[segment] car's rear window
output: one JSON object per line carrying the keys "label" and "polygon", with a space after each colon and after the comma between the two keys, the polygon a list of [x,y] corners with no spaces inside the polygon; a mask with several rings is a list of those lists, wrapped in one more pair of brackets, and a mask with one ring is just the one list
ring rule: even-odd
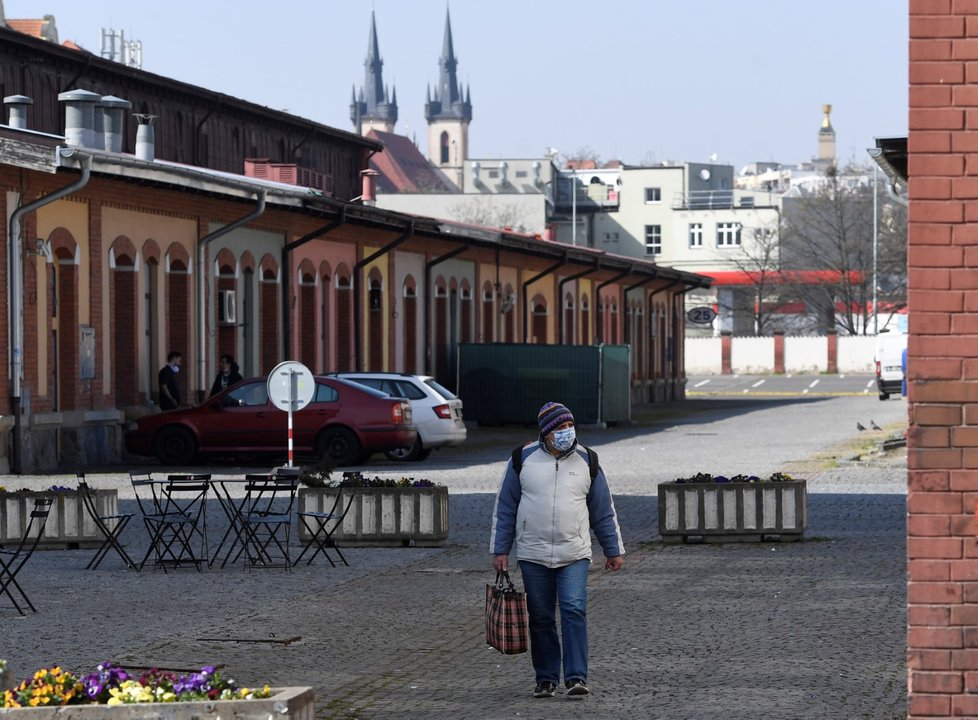
{"label": "car's rear window", "polygon": [[426,384],[443,397],[448,400],[455,399],[456,395],[442,386],[436,381],[432,379],[425,380]]}

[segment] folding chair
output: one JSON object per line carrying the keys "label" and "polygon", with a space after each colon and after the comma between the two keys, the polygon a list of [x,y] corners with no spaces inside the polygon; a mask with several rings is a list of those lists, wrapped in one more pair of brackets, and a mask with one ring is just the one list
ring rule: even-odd
{"label": "folding chair", "polygon": [[305,527],[310,536],[306,544],[294,562],[296,566],[311,547],[316,546],[306,564],[311,564],[317,555],[321,552],[334,568],[336,564],[325,550],[332,547],[344,565],[349,565],[333,535],[341,525],[355,498],[355,491],[347,489],[345,505],[342,501],[345,493],[341,487],[338,491],[330,512],[309,511],[299,512],[298,517]]}
{"label": "folding chair", "polygon": [[[136,501],[143,519],[144,526],[150,539],[150,544],[138,567],[140,571],[150,556],[158,549],[153,541],[157,534],[159,522],[163,514],[159,493],[159,488],[163,482],[153,479],[151,473],[130,473],[130,479]],[[157,564],[161,559],[157,553]]]}
{"label": "folding chair", "polygon": [[244,545],[247,561],[246,568],[262,567],[266,568],[281,567],[291,570],[292,566],[289,549],[292,521],[292,511],[298,486],[298,476],[285,477],[278,476],[256,479],[245,486],[246,494],[240,514]]}
{"label": "folding chair", "polygon": [[130,569],[139,569],[118,540],[134,514],[126,513],[100,516],[94,494],[85,479],[84,473],[77,473],[78,485],[78,490],[85,508],[88,514],[105,539],[94,556],[89,562],[85,569],[96,569],[110,549],[114,550]]}
{"label": "folding chair", "polygon": [[[167,564],[176,567],[190,561],[199,572],[203,563],[207,561],[206,514],[206,498],[210,485],[210,475],[169,475],[166,481],[154,481],[154,496],[160,513],[143,518],[154,529],[143,565],[151,554],[155,553],[157,558],[156,564],[166,572]],[[199,542],[199,551],[195,551],[195,547]]]}
{"label": "folding chair", "polygon": [[0,549],[0,595],[7,595],[20,615],[26,615],[14,595],[14,589],[33,612],[38,612],[16,579],[17,575],[33,554],[42,536],[54,498],[37,498],[27,520],[24,532],[16,549],[12,550]]}

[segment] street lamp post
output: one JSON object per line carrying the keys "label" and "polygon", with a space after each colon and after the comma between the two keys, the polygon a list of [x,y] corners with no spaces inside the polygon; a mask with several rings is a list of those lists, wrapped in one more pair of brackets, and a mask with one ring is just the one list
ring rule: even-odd
{"label": "street lamp post", "polygon": [[873,318],[874,335],[878,335],[878,285],[877,274],[878,252],[878,175],[879,167],[877,163],[874,164],[873,199],[873,267],[872,278],[873,286],[872,290]]}

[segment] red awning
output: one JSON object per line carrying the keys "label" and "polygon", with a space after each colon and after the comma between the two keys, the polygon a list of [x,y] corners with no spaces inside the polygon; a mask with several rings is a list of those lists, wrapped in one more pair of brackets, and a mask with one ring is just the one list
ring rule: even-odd
{"label": "red awning", "polygon": [[[713,286],[735,285],[751,286],[761,284],[794,284],[813,285],[840,282],[844,274],[842,271],[828,270],[772,271],[768,272],[739,270],[735,271],[722,271],[696,270],[698,274],[713,278]],[[848,274],[850,283],[858,283],[862,281],[863,273],[851,270]]]}

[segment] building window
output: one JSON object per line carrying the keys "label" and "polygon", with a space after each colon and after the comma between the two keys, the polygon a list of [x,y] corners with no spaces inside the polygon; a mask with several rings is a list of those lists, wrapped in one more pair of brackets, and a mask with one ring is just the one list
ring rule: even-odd
{"label": "building window", "polygon": [[661,253],[662,247],[662,240],[661,225],[645,225],[645,242],[647,255],[657,255]]}
{"label": "building window", "polygon": [[661,203],[661,188],[657,187],[647,187],[645,190],[645,204]]}
{"label": "building window", "polygon": [[689,247],[702,247],[703,243],[703,234],[702,223],[689,223]]}
{"label": "building window", "polygon": [[716,242],[718,247],[731,246],[737,246],[741,245],[741,227],[739,223],[727,222],[717,224],[717,237]]}

